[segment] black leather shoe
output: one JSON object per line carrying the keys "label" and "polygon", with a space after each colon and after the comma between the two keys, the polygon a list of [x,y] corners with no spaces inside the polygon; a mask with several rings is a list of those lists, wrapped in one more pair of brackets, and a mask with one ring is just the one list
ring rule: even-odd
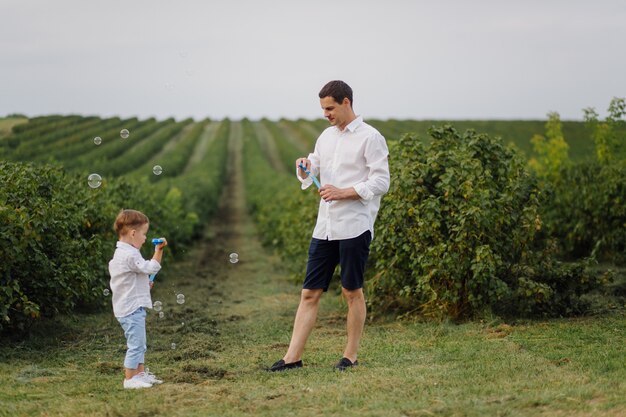
{"label": "black leather shoe", "polygon": [[354,363],[349,360],[350,359],[343,357],[334,367],[334,368],[340,371],[344,371],[348,368],[350,368],[358,365],[358,361],[357,359]]}
{"label": "black leather shoe", "polygon": [[273,364],[271,367],[266,369],[269,372],[276,372],[283,371],[291,369],[300,368],[303,366],[302,360],[295,362],[286,364],[285,361],[281,359]]}

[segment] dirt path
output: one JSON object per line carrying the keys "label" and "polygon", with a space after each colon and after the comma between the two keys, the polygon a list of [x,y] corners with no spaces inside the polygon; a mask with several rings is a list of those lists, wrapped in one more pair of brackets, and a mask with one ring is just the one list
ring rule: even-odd
{"label": "dirt path", "polygon": [[[174,381],[198,383],[205,380],[206,375],[199,375],[197,370],[202,368],[221,378],[258,370],[281,357],[287,345],[291,323],[299,298],[299,289],[281,269],[279,257],[272,255],[261,245],[254,222],[247,211],[242,163],[242,127],[240,122],[231,122],[226,181],[219,208],[202,241],[195,245],[183,260],[174,264],[168,274],[172,278],[164,297],[172,297],[172,293],[183,293],[187,295],[184,310],[174,305],[174,335],[164,332],[156,343],[164,352],[171,343],[177,343],[177,366],[172,366],[171,373],[175,374]],[[233,366],[232,357],[243,357],[246,362]],[[238,253],[238,263],[230,263],[230,253]],[[180,329],[180,322],[186,322],[185,332]],[[248,345],[254,340],[258,341],[252,346]],[[267,344],[267,339],[275,342]]]}
{"label": "dirt path", "polygon": [[[224,191],[218,211],[210,228],[209,235],[210,242],[201,253],[197,262],[203,268],[210,269],[219,282],[219,293],[223,296],[219,314],[231,322],[241,319],[253,320],[255,315],[274,312],[272,306],[279,310],[285,310],[285,301],[296,306],[298,289],[281,270],[279,257],[271,254],[262,247],[255,224],[247,211],[242,161],[242,128],[240,122],[232,122],[229,140],[229,160]],[[238,253],[238,262],[233,264],[228,256],[232,253]],[[268,304],[267,296],[271,299]]]}

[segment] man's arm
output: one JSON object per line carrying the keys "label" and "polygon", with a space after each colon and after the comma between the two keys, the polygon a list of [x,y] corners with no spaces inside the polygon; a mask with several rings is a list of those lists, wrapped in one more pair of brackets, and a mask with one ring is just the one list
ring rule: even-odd
{"label": "man's arm", "polygon": [[324,200],[328,202],[336,200],[358,200],[362,197],[355,191],[354,187],[342,188],[338,188],[332,185],[327,184],[322,186],[319,191],[320,195]]}
{"label": "man's arm", "polygon": [[369,175],[366,181],[353,185],[354,189],[360,197],[360,201],[365,204],[376,196],[381,196],[388,192],[390,184],[390,175],[388,161],[389,152],[384,137],[378,133],[369,141],[365,149],[364,155],[367,167],[369,171]]}

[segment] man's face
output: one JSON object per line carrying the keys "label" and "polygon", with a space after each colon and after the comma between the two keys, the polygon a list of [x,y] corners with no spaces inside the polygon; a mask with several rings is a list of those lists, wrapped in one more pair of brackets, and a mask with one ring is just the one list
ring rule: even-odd
{"label": "man's face", "polygon": [[320,103],[323,110],[324,116],[329,122],[333,126],[337,126],[342,129],[344,128],[349,117],[351,107],[350,106],[350,101],[345,97],[342,103],[337,103],[332,96],[328,96],[320,99]]}

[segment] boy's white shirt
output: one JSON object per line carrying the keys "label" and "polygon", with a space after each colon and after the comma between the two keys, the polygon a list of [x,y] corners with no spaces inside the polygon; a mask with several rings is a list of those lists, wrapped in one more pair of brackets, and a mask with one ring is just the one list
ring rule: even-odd
{"label": "boy's white shirt", "polygon": [[149,275],[157,273],[161,268],[159,262],[153,259],[149,260],[145,260],[138,249],[131,245],[124,242],[118,241],[116,245],[116,250],[114,254],[113,259],[109,262],[110,286],[112,293],[112,300],[113,310],[115,317],[124,317],[132,313],[141,307],[152,309]]}

